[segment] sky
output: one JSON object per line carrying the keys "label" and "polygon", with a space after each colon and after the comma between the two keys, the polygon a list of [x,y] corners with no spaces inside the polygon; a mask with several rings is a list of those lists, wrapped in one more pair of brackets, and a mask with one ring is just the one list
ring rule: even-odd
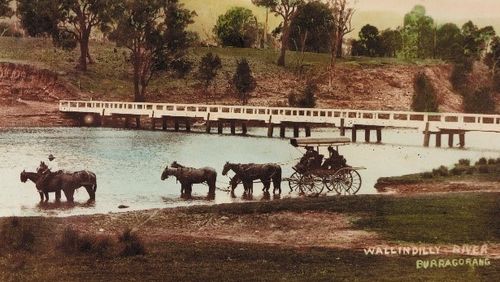
{"label": "sky", "polygon": [[[470,19],[479,26],[493,25],[496,31],[500,33],[500,0],[350,0],[354,5],[356,12],[353,18],[353,26],[355,29],[350,36],[356,36],[362,26],[369,23],[376,26],[381,30],[387,28],[395,28],[402,25],[404,15],[411,10],[414,6],[419,4],[425,6],[428,14],[433,17],[438,24],[442,24],[448,22],[453,22],[461,25]],[[250,0],[182,0],[188,8],[195,9],[199,15],[195,24],[197,31],[203,30],[206,35],[210,32],[218,16],[223,13],[229,8],[233,6],[242,6],[252,9],[260,21],[264,20],[264,9],[255,7]],[[278,19],[271,19],[271,26],[275,26],[281,21]],[[204,34],[200,34],[203,38]]]}

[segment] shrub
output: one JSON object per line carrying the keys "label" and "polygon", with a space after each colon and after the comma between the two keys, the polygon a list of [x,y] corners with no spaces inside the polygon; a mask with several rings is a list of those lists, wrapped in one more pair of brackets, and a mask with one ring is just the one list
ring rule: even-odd
{"label": "shrub", "polygon": [[487,165],[479,165],[478,168],[478,172],[481,173],[486,174],[490,172],[489,166]]}
{"label": "shrub", "polygon": [[451,174],[456,176],[461,175],[462,175],[465,170],[464,168],[457,166],[456,166],[450,170]]}
{"label": "shrub", "polygon": [[316,105],[316,93],[317,93],[319,89],[316,83],[311,80],[308,80],[305,87],[300,95],[290,94],[288,97],[288,101],[290,106],[294,107],[309,108],[314,108]]}
{"label": "shrub", "polygon": [[487,159],[483,157],[484,158],[480,158],[475,164],[476,166],[481,165],[486,165],[487,163]]}
{"label": "shrub", "polygon": [[495,101],[493,97],[491,89],[487,87],[482,87],[484,88],[479,89],[475,92],[466,94],[464,98],[464,110],[469,113],[495,113]]}
{"label": "shrub", "polygon": [[135,234],[133,233],[131,229],[126,229],[119,237],[119,241],[122,245],[120,253],[121,256],[129,256],[144,255],[145,253],[145,249],[143,244],[139,237]]}
{"label": "shrub", "polygon": [[466,173],[470,175],[474,174],[475,170],[475,167],[471,166],[470,166],[466,169]]}
{"label": "shrub", "polygon": [[108,237],[101,236],[81,235],[75,230],[69,227],[64,230],[60,241],[58,245],[60,250],[67,254],[88,253],[93,253],[97,255],[101,256],[105,254],[110,250],[112,246],[111,241]]}
{"label": "shrub", "polygon": [[453,87],[453,89],[463,95],[468,91],[468,75],[470,71],[463,65],[465,64],[454,64],[453,69],[450,77],[450,81]]}
{"label": "shrub", "polygon": [[438,104],[436,92],[429,79],[425,74],[421,72],[416,75],[414,79],[414,94],[412,104],[412,109],[419,112],[438,112]]}
{"label": "shrub", "polygon": [[421,175],[422,178],[426,179],[430,179],[434,177],[433,173],[431,172],[423,172]]}
{"label": "shrub", "polygon": [[23,250],[28,251],[32,250],[34,244],[35,238],[34,233],[31,226],[25,224],[18,218],[14,217],[5,221],[1,227],[0,234],[0,248],[15,250]]}
{"label": "shrub", "polygon": [[250,66],[246,58],[237,61],[237,65],[235,73],[230,81],[230,85],[235,91],[238,95],[238,97],[242,102],[243,105],[247,105],[250,94],[256,87],[256,81],[252,74]]}
{"label": "shrub", "polygon": [[441,177],[447,176],[449,175],[449,171],[447,167],[443,166],[441,166],[437,169],[434,169],[432,172],[433,175],[436,176],[443,176]]}
{"label": "shrub", "polygon": [[470,166],[470,160],[468,159],[460,159],[458,163],[460,166]]}
{"label": "shrub", "polygon": [[487,161],[488,165],[492,165],[496,164],[496,159],[495,159],[492,158],[488,159],[488,163]]}

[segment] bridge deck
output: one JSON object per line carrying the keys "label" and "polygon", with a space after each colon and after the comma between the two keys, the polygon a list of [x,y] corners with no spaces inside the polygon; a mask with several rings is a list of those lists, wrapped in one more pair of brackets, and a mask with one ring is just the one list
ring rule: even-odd
{"label": "bridge deck", "polygon": [[147,116],[151,118],[176,117],[196,118],[213,121],[222,120],[234,120],[261,121],[274,124],[289,123],[330,124],[338,127],[343,119],[345,127],[357,126],[376,126],[425,129],[427,123],[429,123],[429,130],[456,130],[500,132],[500,115],[469,114],[455,113],[425,113],[398,111],[376,111],[366,110],[299,108],[271,107],[239,106],[184,104],[154,103],[116,102],[96,101],[71,101],[61,100],[59,104],[59,111],[67,113],[91,113],[106,116],[118,115]]}

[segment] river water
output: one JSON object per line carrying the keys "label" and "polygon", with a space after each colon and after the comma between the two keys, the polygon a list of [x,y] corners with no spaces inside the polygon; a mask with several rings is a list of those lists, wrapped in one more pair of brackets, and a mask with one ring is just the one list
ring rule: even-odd
{"label": "river water", "polygon": [[[165,166],[175,160],[182,164],[195,167],[210,166],[218,170],[218,186],[223,186],[229,180],[220,174],[225,161],[241,163],[250,162],[260,163],[271,162],[286,163],[283,167],[283,178],[292,174],[292,167],[303,152],[289,144],[289,139],[265,138],[266,130],[261,128],[248,129],[251,137],[208,134],[141,131],[104,128],[16,128],[12,129],[0,129],[0,216],[21,216],[40,215],[61,216],[124,211],[117,208],[121,205],[129,206],[128,210],[133,210],[191,205],[247,201],[241,198],[242,188],[237,188],[235,200],[227,192],[217,191],[215,201],[206,201],[202,198],[207,194],[207,186],[195,185],[193,189],[194,200],[185,201],[179,198],[180,186],[173,177],[161,182],[160,176]],[[466,133],[466,149],[432,148],[422,148],[423,135],[415,130],[383,130],[384,145],[358,143],[340,147],[340,153],[345,156],[350,165],[367,167],[360,171],[363,181],[359,194],[375,194],[374,184],[379,177],[394,176],[431,170],[441,165],[451,166],[463,157],[474,161],[481,157],[494,158],[500,157],[500,135],[493,133]],[[20,183],[20,171],[34,171],[41,160],[47,161],[48,154],[56,155],[56,167],[71,171],[88,169],[96,173],[98,182],[96,201],[93,205],[86,205],[88,195],[83,187],[75,193],[75,205],[55,204],[53,192],[49,204],[39,204],[39,196],[32,182]],[[312,132],[314,137],[337,137],[339,132],[331,129],[319,129]],[[260,183],[254,187],[254,200],[263,200]],[[284,182],[282,198],[298,196],[288,193],[288,184]],[[443,144],[447,144],[447,139],[443,138]]]}

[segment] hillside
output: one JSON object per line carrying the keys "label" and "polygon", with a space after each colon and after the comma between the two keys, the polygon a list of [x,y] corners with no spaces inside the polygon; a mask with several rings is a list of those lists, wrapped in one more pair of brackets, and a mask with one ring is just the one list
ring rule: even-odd
{"label": "hillside", "polygon": [[[424,71],[431,79],[434,86],[437,90],[440,104],[439,111],[454,112],[462,111],[462,97],[453,92],[449,80],[452,67],[439,61],[409,61],[387,58],[350,58],[339,61],[332,87],[329,87],[326,69],[330,57],[326,54],[305,53],[303,57],[299,53],[289,52],[287,56],[288,67],[284,68],[276,66],[277,51],[269,50],[226,48],[195,48],[189,51],[191,59],[197,64],[206,52],[214,52],[222,58],[223,68],[217,79],[215,90],[209,99],[209,103],[234,104],[240,103],[228,89],[228,80],[234,72],[237,59],[244,57],[248,58],[258,85],[250,100],[250,105],[288,106],[288,95],[302,91],[308,78],[313,78],[319,85],[317,107],[390,110],[410,110],[413,91],[413,77],[418,72]],[[76,51],[68,52],[54,48],[50,40],[29,38],[5,38],[0,38],[0,56],[1,68],[0,83],[3,87],[0,96],[4,108],[18,100],[48,102],[63,98],[74,98],[130,101],[133,96],[132,76],[127,50],[118,48],[107,42],[92,42],[91,51],[96,63],[92,65],[86,74],[75,70]],[[186,80],[171,78],[164,76],[156,78],[149,85],[148,101],[187,103],[202,102],[207,100],[192,72]],[[22,72],[23,79],[36,82],[16,86],[20,77],[10,74]],[[33,88],[27,92],[26,87]]]}

